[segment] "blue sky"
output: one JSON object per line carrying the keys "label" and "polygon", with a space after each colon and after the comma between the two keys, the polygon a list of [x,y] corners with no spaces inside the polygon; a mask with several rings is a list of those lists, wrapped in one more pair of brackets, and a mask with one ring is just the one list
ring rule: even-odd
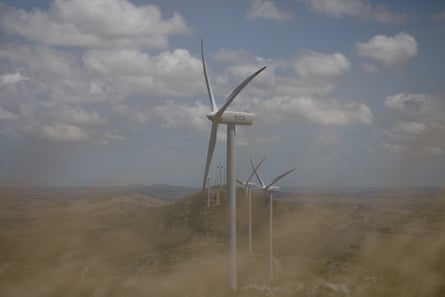
{"label": "blue sky", "polygon": [[[254,126],[237,128],[237,170],[239,179],[249,175],[248,155],[258,160],[264,156],[268,157],[262,168],[265,179],[272,178],[287,169],[298,168],[280,184],[299,187],[444,186],[445,168],[445,3],[438,1],[299,0],[280,1],[193,1],[59,0],[55,1],[1,1],[0,9],[0,184],[75,186],[165,183],[198,187],[202,179],[211,123],[204,117],[210,110],[200,59],[200,38],[204,38],[209,73],[217,102],[221,105],[231,90],[262,65],[268,68],[241,92],[231,109],[255,112]],[[217,146],[209,176],[217,177],[216,165],[225,159],[225,127],[220,126]]]}

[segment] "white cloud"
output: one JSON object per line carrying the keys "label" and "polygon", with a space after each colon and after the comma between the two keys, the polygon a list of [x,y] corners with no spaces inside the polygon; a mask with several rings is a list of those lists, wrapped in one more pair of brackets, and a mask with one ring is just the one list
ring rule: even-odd
{"label": "white cloud", "polygon": [[22,44],[18,43],[13,46],[6,46],[0,49],[0,63],[14,67],[23,69],[23,72],[27,73],[33,78],[28,83],[21,85],[21,88],[16,90],[15,96],[22,99],[37,96],[43,97],[47,100],[70,102],[103,101],[105,96],[94,95],[90,93],[90,86],[92,81],[94,81],[90,71],[85,67],[77,53],[55,49],[46,46]]}
{"label": "white cloud", "polygon": [[[225,76],[211,76],[212,83],[217,82],[216,88],[213,84],[215,95],[220,94],[223,85],[225,95],[230,91],[229,89],[254,72],[260,66],[266,64],[268,68],[256,78],[239,96],[233,105],[234,109],[253,111],[259,116],[275,122],[289,122],[289,119],[325,125],[338,125],[371,124],[373,120],[372,112],[367,105],[359,103],[341,103],[330,99],[326,99],[336,86],[334,82],[340,76],[350,69],[350,61],[342,53],[327,54],[310,52],[295,59],[271,61],[256,56],[252,53],[242,50],[235,51],[227,50],[221,50],[212,56],[231,64],[224,72]],[[293,70],[300,75],[292,74]],[[294,65],[288,61],[295,61]]]}
{"label": "white cloud", "polygon": [[373,6],[368,0],[299,0],[303,2],[316,12],[330,16],[335,18],[350,17],[356,18],[364,20],[369,20],[381,23],[400,23],[405,22],[408,16],[403,13],[393,13],[384,6]]}
{"label": "white cloud", "polygon": [[103,125],[106,123],[106,120],[97,114],[97,112],[93,110],[91,111],[86,111],[78,107],[73,107],[65,105],[57,108],[52,109],[50,115],[55,121],[70,124],[81,126],[86,126],[91,127]]}
{"label": "white cloud", "polygon": [[427,131],[427,127],[424,123],[420,122],[411,121],[407,122],[401,122],[399,121],[395,123],[393,128],[393,132],[399,133],[416,135],[424,133]]}
{"label": "white cloud", "polygon": [[401,93],[395,95],[389,96],[385,99],[384,104],[386,108],[401,115],[415,115],[424,114],[428,112],[432,112],[435,104],[433,99],[429,96],[425,94],[417,94]]}
{"label": "white cloud", "polygon": [[0,86],[6,86],[4,85],[14,84],[24,80],[28,80],[30,78],[22,76],[19,72],[14,72],[16,73],[9,73],[1,75],[0,76]]}
{"label": "white cloud", "polygon": [[341,75],[348,71],[350,67],[350,62],[342,53],[327,54],[315,52],[311,52],[298,58],[294,66],[297,73],[300,77],[305,78],[312,78],[333,77]]}
{"label": "white cloud", "polygon": [[287,21],[292,18],[291,14],[285,11],[282,11],[278,9],[273,1],[263,0],[254,0],[246,13],[246,17],[251,20],[262,18],[270,20],[281,21]]}
{"label": "white cloud", "polygon": [[[54,142],[100,142],[104,140],[111,141],[122,140],[120,133],[116,131],[113,125],[113,118],[109,117],[105,118],[96,111],[97,106],[93,105],[87,110],[83,108],[80,104],[77,105],[53,102],[32,100],[28,101],[18,102],[14,109],[18,109],[18,113],[4,112],[4,109],[0,108],[0,119],[10,120],[2,122],[3,128],[10,132],[11,135],[25,139],[37,139]],[[107,106],[102,104],[101,109],[106,111]],[[120,137],[111,137],[113,135]]]}
{"label": "white cloud", "polygon": [[19,35],[48,45],[86,47],[131,47],[138,46],[156,48],[166,48],[168,36],[172,34],[185,34],[190,30],[179,13],[174,13],[170,19],[164,19],[161,12],[157,6],[149,4],[143,5],[136,5],[126,0],[56,0],[51,4],[49,11],[43,11],[39,9],[34,9],[30,12],[20,9],[4,5],[0,6],[0,23],[2,30],[11,35]]}
{"label": "white cloud", "polygon": [[88,51],[83,57],[84,62],[87,67],[95,71],[101,75],[106,77],[110,81],[99,89],[111,89],[125,97],[134,94],[140,94],[151,97],[158,96],[175,96],[194,95],[201,90],[202,85],[196,81],[202,81],[202,66],[200,60],[190,55],[188,51],[184,49],[175,49],[173,52],[166,51],[154,56],[138,50],[96,50]]}
{"label": "white cloud", "polygon": [[40,137],[44,138],[48,140],[59,142],[80,142],[84,141],[88,139],[87,133],[80,128],[75,126],[61,124],[55,123],[56,124],[44,126],[40,132]]}
{"label": "white cloud", "polygon": [[439,155],[445,142],[445,119],[443,115],[445,112],[445,105],[442,96],[426,94],[417,94],[401,93],[386,97],[384,104],[386,108],[391,112],[392,122],[389,129],[385,132],[385,142],[403,147],[405,152],[409,153]]}
{"label": "white cloud", "polygon": [[18,115],[7,110],[6,110],[0,106],[0,120],[14,120],[18,118]]}
{"label": "white cloud", "polygon": [[353,103],[342,104],[332,100],[318,100],[307,96],[298,98],[292,97],[281,97],[268,100],[256,100],[258,112],[263,114],[271,120],[280,121],[288,121],[290,117],[295,120],[301,120],[326,125],[372,124],[373,118],[371,110],[365,104]]}
{"label": "white cloud", "polygon": [[98,143],[107,145],[113,143],[111,142],[122,141],[127,140],[127,137],[124,136],[119,134],[114,131],[106,131],[99,134],[98,133],[99,138],[98,139]]}
{"label": "white cloud", "polygon": [[373,36],[368,42],[360,42],[356,43],[357,54],[362,57],[368,57],[383,62],[386,67],[393,67],[402,66],[409,60],[417,55],[417,43],[414,37],[406,33],[402,32],[394,36],[395,37],[380,35]]}
{"label": "white cloud", "polygon": [[[325,54],[314,52],[310,52],[295,58],[296,57],[272,59],[260,57],[251,52],[244,50],[234,50],[222,49],[210,55],[219,61],[223,61],[226,67],[222,74],[216,75],[212,72],[212,68],[209,69],[210,77],[215,95],[220,94],[225,96],[235,86],[248,76],[263,66],[268,66],[259,76],[258,75],[240,95],[235,104],[244,100],[243,98],[255,96],[267,98],[276,97],[326,96],[336,88],[336,82],[338,77],[348,71],[350,64],[349,60],[341,53],[329,54]],[[327,65],[322,65],[316,61],[311,61],[310,57],[318,55]],[[302,75],[295,75],[297,61],[302,62],[299,66]],[[202,81],[202,76],[197,78]]]}
{"label": "white cloud", "polygon": [[112,113],[117,116],[123,118],[127,120],[137,122],[135,123],[143,124],[147,122],[152,118],[155,113],[154,108],[150,106],[143,106],[131,107],[126,105],[120,104],[119,104],[112,107]]}
{"label": "white cloud", "polygon": [[210,110],[209,107],[198,102],[192,105],[187,105],[175,103],[169,100],[166,104],[155,107],[155,112],[156,116],[161,117],[164,121],[164,126],[167,128],[186,129],[191,128],[198,131],[207,133],[209,128],[209,120],[204,116],[211,111]]}

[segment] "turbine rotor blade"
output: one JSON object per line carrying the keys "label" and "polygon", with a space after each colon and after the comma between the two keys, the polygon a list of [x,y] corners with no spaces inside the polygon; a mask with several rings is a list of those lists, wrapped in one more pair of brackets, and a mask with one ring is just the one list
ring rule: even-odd
{"label": "turbine rotor blade", "polygon": [[236,182],[241,185],[245,187],[247,186],[247,183],[245,183],[238,179],[236,179]]}
{"label": "turbine rotor blade", "polygon": [[249,82],[266,68],[266,66],[264,66],[258,70],[247,78],[238,86],[233,90],[227,98],[227,99],[225,103],[217,112],[215,116],[216,118],[221,117],[224,112],[227,108],[233,101],[235,98],[241,91]]}
{"label": "turbine rotor blade", "polygon": [[210,82],[208,76],[207,70],[204,53],[203,39],[201,39],[201,50],[202,58],[203,68],[205,79],[206,84],[209,97],[211,106],[212,113],[217,111],[217,107],[212,90]]}
{"label": "turbine rotor blade", "polygon": [[[248,179],[247,178],[246,184],[249,183],[252,178],[255,174],[254,170],[252,170],[251,174]],[[267,157],[263,157],[263,159],[259,162],[255,168],[256,168],[257,171],[258,169],[264,161],[266,158]]]}
{"label": "turbine rotor blade", "polygon": [[250,159],[250,163],[255,175],[256,175],[258,181],[261,185],[263,189],[266,187],[263,181],[259,175],[256,168],[255,167],[253,162],[251,158],[248,159]]}
{"label": "turbine rotor blade", "polygon": [[272,182],[265,187],[267,191],[267,189],[268,189],[274,184],[287,175],[296,170],[297,169],[292,169],[280,175],[274,179],[273,178]]}
{"label": "turbine rotor blade", "polygon": [[216,144],[217,132],[218,124],[214,122],[212,124],[210,137],[209,142],[207,157],[205,167],[204,177],[203,181],[202,190],[204,191],[208,174],[212,159],[214,150]]}

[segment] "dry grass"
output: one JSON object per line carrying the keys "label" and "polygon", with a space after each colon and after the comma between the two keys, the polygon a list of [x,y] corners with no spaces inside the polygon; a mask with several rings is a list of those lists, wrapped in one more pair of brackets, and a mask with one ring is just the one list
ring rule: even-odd
{"label": "dry grass", "polygon": [[[161,200],[138,195],[98,195],[88,192],[74,194],[32,193],[20,190],[3,189],[0,196],[0,296],[227,296],[233,294],[227,290],[226,217],[225,205],[208,209],[206,205],[206,195],[191,196],[171,204],[166,204]],[[275,205],[275,282],[267,281],[268,223],[268,205],[259,194],[254,200],[254,256],[247,255],[247,210],[242,190],[239,194],[238,209],[238,296],[445,296],[445,197],[442,192],[424,193],[381,193],[372,197],[318,195],[276,200]]]}

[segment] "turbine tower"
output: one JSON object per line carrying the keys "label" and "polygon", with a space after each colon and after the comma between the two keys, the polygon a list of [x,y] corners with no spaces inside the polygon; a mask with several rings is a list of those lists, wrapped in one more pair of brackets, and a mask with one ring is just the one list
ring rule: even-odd
{"label": "turbine tower", "polygon": [[236,247],[236,202],[235,149],[235,129],[236,125],[253,125],[254,114],[245,112],[227,111],[226,110],[240,92],[249,82],[266,68],[265,66],[255,72],[247,78],[229,94],[223,106],[218,109],[213,94],[210,82],[208,76],[203,47],[203,40],[201,40],[201,48],[203,68],[205,79],[211,107],[211,112],[206,116],[212,123],[207,156],[202,187],[204,191],[207,178],[216,142],[218,124],[227,124],[227,153],[226,162],[227,188],[229,211],[229,262],[230,284],[231,289],[237,290]]}
{"label": "turbine tower", "polygon": [[207,197],[207,206],[209,209],[210,205],[211,191],[211,189],[210,180],[213,178],[209,177],[207,179],[208,194]]}
{"label": "turbine tower", "polygon": [[[256,173],[253,169],[249,177],[246,181],[247,182],[243,182],[237,178],[237,182],[245,188],[245,197],[247,197],[248,203],[248,232],[249,250],[249,254],[252,255],[252,211],[251,198],[251,194],[252,188],[256,186],[256,184],[250,181],[255,174]],[[264,157],[258,164],[255,169],[258,169],[265,159]]]}
{"label": "turbine tower", "polygon": [[217,166],[219,173],[219,187],[221,193],[222,191],[222,171],[224,167],[221,162],[220,163],[219,162]]}
{"label": "turbine tower", "polygon": [[261,188],[264,192],[269,194],[269,279],[271,282],[274,278],[273,271],[273,197],[272,192],[279,192],[279,187],[273,185],[287,175],[296,170],[297,169],[293,169],[289,170],[273,179],[270,183],[266,185],[258,173],[256,168],[251,158],[250,160],[251,166],[260,184]]}

